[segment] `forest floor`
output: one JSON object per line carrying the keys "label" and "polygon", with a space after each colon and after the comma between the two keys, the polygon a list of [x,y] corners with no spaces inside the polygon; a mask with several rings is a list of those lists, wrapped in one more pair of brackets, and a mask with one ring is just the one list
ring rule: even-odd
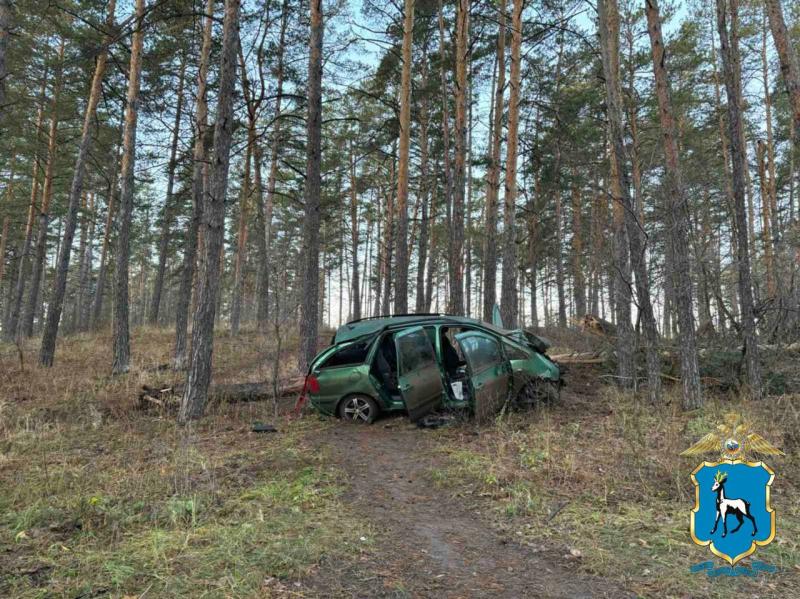
{"label": "forest floor", "polygon": [[[169,361],[171,331],[139,328],[133,338],[134,363],[130,375],[111,377],[108,335],[76,335],[62,340],[53,370],[36,367],[36,342],[21,349],[0,344],[0,597],[291,596],[304,597],[666,597],[791,596],[800,584],[800,460],[800,395],[782,395],[757,404],[740,397],[713,397],[702,410],[684,414],[670,391],[662,406],[654,407],[600,384],[597,370],[572,367],[560,402],[529,413],[513,414],[482,428],[467,420],[436,430],[417,429],[404,418],[383,418],[370,427],[349,426],[308,412],[301,419],[285,419],[292,400],[211,405],[205,419],[188,428],[177,427],[172,413],[139,409],[137,398],[141,385],[174,383],[174,375],[157,367]],[[772,499],[779,516],[777,540],[757,553],[758,559],[776,566],[779,572],[752,578],[711,577],[690,572],[690,565],[712,558],[707,549],[692,545],[686,532],[694,492],[688,475],[697,462],[677,456],[733,409],[747,414],[754,428],[786,451],[787,457],[769,461],[777,473]],[[215,351],[216,382],[255,382],[269,379],[276,359],[284,377],[293,375],[292,339],[280,355],[259,335],[246,333],[236,338],[219,334]],[[255,421],[275,423],[278,433],[251,433]]]}

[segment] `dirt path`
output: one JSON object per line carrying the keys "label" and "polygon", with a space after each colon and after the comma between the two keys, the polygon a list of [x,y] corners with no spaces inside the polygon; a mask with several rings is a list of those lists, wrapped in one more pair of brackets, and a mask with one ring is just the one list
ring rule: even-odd
{"label": "dirt path", "polygon": [[435,463],[430,451],[430,433],[412,427],[406,419],[392,419],[367,427],[352,425],[335,426],[316,441],[328,450],[337,464],[348,474],[350,485],[345,501],[360,511],[376,532],[374,557],[351,564],[330,555],[311,581],[307,581],[320,597],[504,597],[569,598],[622,597],[633,596],[609,581],[584,575],[555,548],[536,550],[521,545],[498,532],[478,512],[479,506],[469,505],[432,484],[428,474]]}

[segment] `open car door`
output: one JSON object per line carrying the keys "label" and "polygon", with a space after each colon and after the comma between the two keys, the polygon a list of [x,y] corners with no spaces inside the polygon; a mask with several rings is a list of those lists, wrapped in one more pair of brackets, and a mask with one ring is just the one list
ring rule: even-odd
{"label": "open car door", "polygon": [[415,422],[430,412],[440,404],[444,390],[440,369],[435,357],[433,345],[426,331],[422,327],[418,326],[398,332],[395,336],[395,340],[398,365],[398,386],[411,420]]}
{"label": "open car door", "polygon": [[511,387],[511,363],[504,357],[499,340],[490,335],[479,331],[467,331],[454,336],[460,346],[466,360],[476,419],[480,423],[488,422],[498,412],[508,397]]}

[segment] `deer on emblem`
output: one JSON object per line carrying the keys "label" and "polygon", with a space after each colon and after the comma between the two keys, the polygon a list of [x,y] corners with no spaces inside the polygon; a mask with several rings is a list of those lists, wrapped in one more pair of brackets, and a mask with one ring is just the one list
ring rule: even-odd
{"label": "deer on emblem", "polygon": [[729,513],[735,515],[738,521],[738,525],[731,532],[732,534],[737,532],[743,525],[744,518],[748,518],[751,522],[753,526],[752,536],[757,535],[757,527],[754,519],[750,512],[750,503],[743,499],[730,499],[725,497],[724,486],[727,480],[727,474],[717,471],[711,490],[717,493],[716,506],[716,517],[714,526],[710,534],[715,534],[721,518],[723,525],[723,532],[722,537],[726,536],[728,532],[727,528],[726,517]]}

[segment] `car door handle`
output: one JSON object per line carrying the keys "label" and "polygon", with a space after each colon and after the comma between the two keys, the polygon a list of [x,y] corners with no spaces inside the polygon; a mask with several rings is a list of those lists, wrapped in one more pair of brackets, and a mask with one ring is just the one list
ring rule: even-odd
{"label": "car door handle", "polygon": [[412,389],[413,387],[413,385],[409,384],[404,384],[400,386],[400,390],[403,391],[408,391]]}

